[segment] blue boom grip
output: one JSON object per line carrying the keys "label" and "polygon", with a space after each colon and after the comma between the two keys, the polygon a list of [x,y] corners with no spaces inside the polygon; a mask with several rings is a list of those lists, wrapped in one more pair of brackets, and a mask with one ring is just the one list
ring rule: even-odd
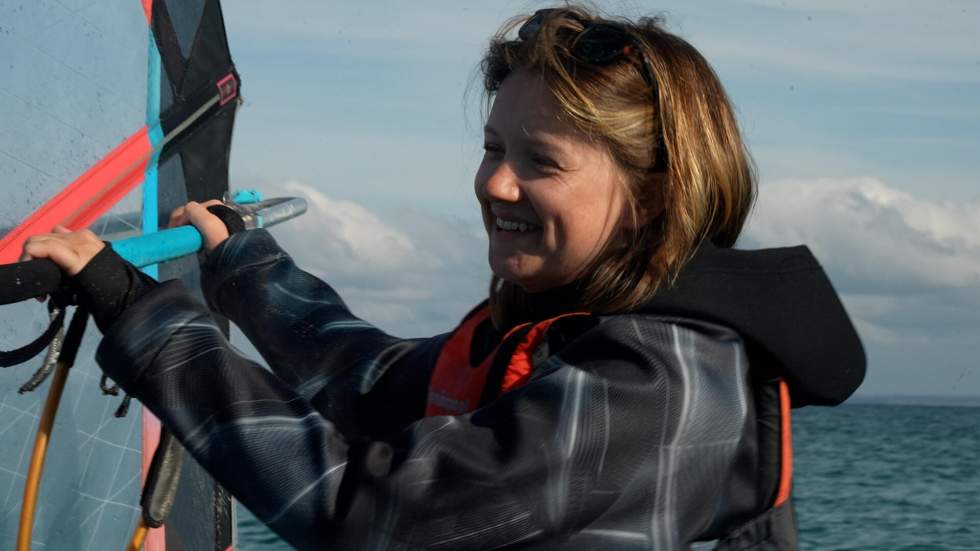
{"label": "blue boom grip", "polygon": [[200,250],[203,244],[202,236],[197,229],[192,226],[184,226],[176,228],[169,229],[158,232],[115,241],[111,243],[113,250],[127,261],[140,268],[195,253]]}
{"label": "blue boom grip", "polygon": [[[176,228],[115,241],[111,244],[116,253],[137,267],[141,268],[196,253],[203,247],[203,238],[194,226],[183,226]],[[236,205],[236,210],[241,217],[246,229],[271,226],[303,214],[308,209],[304,199],[287,197],[259,201]],[[251,199],[262,199],[257,192],[253,192]]]}

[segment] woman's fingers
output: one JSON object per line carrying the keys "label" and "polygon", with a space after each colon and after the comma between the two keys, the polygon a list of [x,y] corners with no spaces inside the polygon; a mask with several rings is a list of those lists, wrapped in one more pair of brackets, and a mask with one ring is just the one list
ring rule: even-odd
{"label": "woman's fingers", "polygon": [[73,276],[80,272],[96,254],[104,248],[105,244],[92,232],[88,230],[72,232],[66,228],[60,227],[55,229],[55,233],[32,236],[25,241],[21,257],[21,261],[43,258],[47,258],[53,261],[69,276]]}
{"label": "woman's fingers", "polygon": [[[26,240],[19,261],[25,261],[42,258],[47,258],[55,262],[69,277],[78,274],[105,245],[91,230],[74,231],[58,224],[51,233],[33,236]],[[174,210],[170,216],[168,227],[174,227],[191,224],[201,232],[205,249],[209,252],[228,237],[229,233],[224,223],[217,217],[207,211],[207,207],[223,203],[219,200],[210,200],[203,203],[191,202]]]}
{"label": "woman's fingers", "polygon": [[188,222],[184,219],[185,207],[181,206],[173,210],[170,215],[168,223],[168,228],[172,228],[177,227],[181,225],[184,225]]}
{"label": "woman's fingers", "polygon": [[206,210],[208,206],[224,204],[219,200],[210,200],[202,203],[190,202],[172,211],[169,222],[167,227],[176,227],[190,224],[195,226],[202,235],[205,250],[209,252],[228,237],[229,233],[223,221]]}
{"label": "woman's fingers", "polygon": [[216,204],[221,204],[221,201],[209,201],[204,203],[191,202],[186,205],[184,215],[190,223],[196,227],[202,235],[205,249],[208,253],[230,236],[228,230],[224,223],[216,216],[208,211],[206,207]]}
{"label": "woman's fingers", "polygon": [[81,260],[80,255],[67,243],[62,239],[37,239],[31,238],[25,243],[24,250],[32,259],[48,258],[58,264],[66,274],[73,275],[80,270],[78,265]]}
{"label": "woman's fingers", "polygon": [[215,205],[223,204],[222,201],[214,199],[215,200],[209,200],[202,203],[190,202],[188,204],[175,208],[171,213],[169,218],[168,227],[179,227],[177,226],[191,224],[187,208],[190,204],[200,205],[206,208]]}

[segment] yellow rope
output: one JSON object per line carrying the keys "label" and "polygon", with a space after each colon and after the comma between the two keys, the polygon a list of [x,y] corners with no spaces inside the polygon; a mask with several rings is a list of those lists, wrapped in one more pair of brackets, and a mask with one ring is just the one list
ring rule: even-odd
{"label": "yellow rope", "polygon": [[[30,551],[37,499],[51,433],[71,365],[63,361],[58,361],[53,375],[52,381],[40,419],[24,488],[16,551]],[[148,528],[141,515],[126,551],[139,551],[142,547],[148,532]]]}
{"label": "yellow rope", "polygon": [[58,361],[39,424],[25,484],[17,542],[17,551],[30,551],[36,505],[39,488],[51,432],[60,402],[69,370],[71,366],[64,362]]}
{"label": "yellow rope", "polygon": [[126,548],[126,551],[139,551],[142,547],[148,532],[148,528],[145,524],[141,514],[138,522],[130,542]]}

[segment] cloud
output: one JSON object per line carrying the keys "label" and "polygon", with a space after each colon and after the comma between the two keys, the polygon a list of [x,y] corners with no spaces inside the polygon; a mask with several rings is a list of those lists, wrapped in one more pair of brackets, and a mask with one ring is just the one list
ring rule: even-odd
{"label": "cloud", "polygon": [[384,217],[353,201],[338,199],[305,184],[292,182],[265,188],[268,196],[300,196],[307,199],[309,211],[303,216],[273,229],[273,234],[300,266],[335,287],[355,314],[398,336],[429,336],[452,329],[465,313],[485,297],[490,274],[486,259],[486,239],[481,226],[455,217],[405,209]]}
{"label": "cloud", "polygon": [[348,272],[352,266],[358,266],[357,270],[367,269],[375,272],[389,270],[403,266],[416,255],[415,247],[407,237],[384,223],[381,219],[357,203],[334,199],[309,187],[294,183],[286,185],[286,191],[305,196],[309,205],[311,215],[297,221],[294,229],[303,231],[307,238],[314,237],[316,249],[328,258],[342,258],[347,262],[331,265],[333,271]]}
{"label": "cloud", "polygon": [[876,178],[844,178],[840,179],[784,180],[762,187],[756,210],[747,229],[747,242],[769,245],[784,245],[803,242],[808,244],[825,263],[843,292],[880,294],[942,292],[958,289],[980,290],[980,198],[961,202],[925,200],[891,187]]}
{"label": "cloud", "polygon": [[[829,273],[869,352],[870,372],[863,393],[980,394],[980,372],[975,363],[977,334],[980,322],[980,199],[958,203],[925,200],[895,189],[874,177],[834,179],[786,180],[765,184],[740,247],[747,248],[808,244]],[[311,210],[301,218],[273,229],[274,235],[300,266],[335,286],[355,314],[401,337],[429,336],[450,330],[469,309],[485,297],[490,274],[486,261],[486,239],[480,222],[408,208],[383,214],[355,202],[331,196],[308,185],[293,182],[267,188],[267,195],[298,195],[307,198]]]}
{"label": "cloud", "polygon": [[807,244],[827,271],[864,342],[869,358],[869,370],[862,394],[980,394],[980,367],[976,361],[980,334],[980,198],[960,202],[927,200],[894,188],[879,179],[866,177],[775,181],[761,186],[758,203],[739,246],[746,248]]}

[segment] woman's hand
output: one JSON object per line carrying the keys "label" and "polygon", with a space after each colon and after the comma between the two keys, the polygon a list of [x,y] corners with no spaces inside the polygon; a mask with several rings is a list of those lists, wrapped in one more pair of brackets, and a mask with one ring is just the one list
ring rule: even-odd
{"label": "woman's hand", "polygon": [[105,247],[105,243],[97,237],[95,233],[86,229],[74,232],[62,226],[56,226],[52,233],[33,236],[27,239],[24,245],[20,260],[25,261],[34,259],[47,258],[53,261],[66,274],[71,277],[76,275]]}
{"label": "woman's hand", "polygon": [[229,237],[228,229],[222,220],[207,210],[208,206],[224,204],[219,200],[210,200],[202,203],[192,201],[181,207],[176,208],[171,214],[168,225],[171,228],[191,224],[201,233],[206,253],[210,253],[217,246]]}

